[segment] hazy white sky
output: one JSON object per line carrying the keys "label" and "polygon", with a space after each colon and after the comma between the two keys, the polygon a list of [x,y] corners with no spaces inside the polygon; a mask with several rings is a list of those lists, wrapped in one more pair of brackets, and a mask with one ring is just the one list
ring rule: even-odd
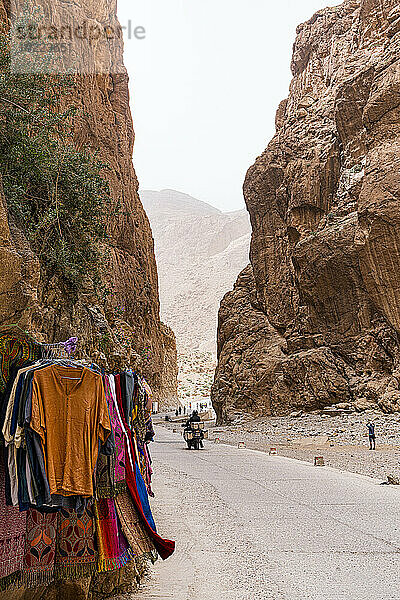
{"label": "hazy white sky", "polygon": [[315,11],[339,2],[324,0],[118,0],[120,21],[124,27],[131,21],[132,28],[143,26],[146,30],[146,39],[125,40],[125,61],[130,77],[131,103],[136,135],[134,163],[142,189],[174,189],[190,194],[223,210],[234,210],[243,206],[242,185],[247,169],[264,149],[274,133],[275,112],[280,101],[286,97],[291,76],[290,61],[296,26],[310,18]]}

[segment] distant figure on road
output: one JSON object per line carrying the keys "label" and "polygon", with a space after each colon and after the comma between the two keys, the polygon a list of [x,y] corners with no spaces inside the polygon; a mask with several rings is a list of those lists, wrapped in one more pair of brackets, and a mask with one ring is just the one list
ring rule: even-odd
{"label": "distant figure on road", "polygon": [[183,414],[182,413],[182,409],[180,405],[179,407],[179,415]]}
{"label": "distant figure on road", "polygon": [[183,410],[184,412],[184,416],[186,413],[186,406],[185,405]]}
{"label": "distant figure on road", "polygon": [[375,430],[375,426],[373,423],[369,422],[367,425],[369,436],[370,451],[371,450],[375,450],[376,448],[376,441]]}
{"label": "distant figure on road", "polygon": [[177,417],[179,413],[178,414],[178,409],[176,409],[175,414],[176,418]]}

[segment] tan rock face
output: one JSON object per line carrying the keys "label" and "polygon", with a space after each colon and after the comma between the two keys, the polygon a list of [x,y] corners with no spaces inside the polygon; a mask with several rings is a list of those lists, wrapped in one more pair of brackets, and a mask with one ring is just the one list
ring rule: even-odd
{"label": "tan rock face", "polygon": [[[277,133],[266,150],[249,170],[244,185],[245,197],[253,228],[251,255],[255,294],[250,285],[242,286],[240,276],[235,288],[221,303],[219,333],[219,363],[212,393],[220,419],[228,418],[238,410],[279,413],[299,408],[312,409],[343,402],[361,405],[379,404],[384,410],[400,410],[400,392],[398,374],[400,319],[400,241],[399,237],[400,155],[400,45],[399,6],[396,0],[347,0],[341,6],[320,11],[310,21],[298,27],[292,62],[293,79],[288,100],[281,103],[276,118]],[[260,321],[270,326],[281,339],[281,356],[276,356],[276,347],[267,335],[261,340],[262,356],[271,356],[271,362],[259,364],[260,349],[251,336]],[[257,324],[242,310],[243,302],[258,308]],[[248,343],[238,332],[247,330]],[[237,354],[239,338],[245,345]],[[245,366],[239,355],[248,357]]]}
{"label": "tan rock face", "polygon": [[[134,135],[129,104],[128,77],[126,73],[76,77],[74,96],[65,99],[66,104],[72,104],[82,110],[75,124],[75,140],[78,148],[85,144],[99,151],[100,159],[109,165],[108,175],[113,198],[122,204],[117,216],[110,218],[108,233],[108,248],[109,262],[105,264],[104,283],[111,291],[106,302],[94,297],[89,284],[87,291],[82,290],[77,299],[69,297],[56,279],[49,280],[40,262],[29,247],[23,228],[16,225],[7,210],[6,199],[0,194],[0,325],[18,324],[35,335],[39,341],[62,341],[74,335],[79,337],[78,358],[89,357],[100,364],[113,368],[130,366],[143,372],[160,402],[177,397],[177,359],[174,333],[160,322],[157,275],[152,234],[148,220],[137,194],[138,184],[132,162]],[[130,594],[136,589],[145,569],[144,561],[138,559],[120,571],[76,582],[58,582],[47,588],[13,592],[13,597],[28,600],[62,598],[89,600],[102,600],[116,594]],[[80,23],[96,18],[100,21],[116,14],[116,0],[105,0],[101,2],[78,0],[68,7],[75,20]],[[6,20],[8,3],[0,1],[1,19]],[[55,6],[49,1],[48,9]],[[119,59],[123,55],[121,45]]]}
{"label": "tan rock face", "polygon": [[[78,148],[85,144],[98,151],[100,158],[110,167],[107,171],[114,200],[120,203],[121,209],[116,216],[111,216],[108,229],[107,253],[108,261],[105,265],[104,283],[111,292],[106,301],[98,300],[89,289],[82,291],[77,300],[67,296],[56,279],[49,281],[25,239],[23,229],[16,226],[7,212],[5,199],[0,200],[0,325],[16,323],[34,333],[40,341],[62,341],[74,335],[79,337],[79,357],[89,356],[98,363],[114,368],[129,365],[145,374],[153,388],[158,400],[176,397],[177,366],[174,334],[160,323],[157,274],[151,229],[137,193],[138,183],[132,163],[134,135],[129,104],[128,79],[127,73],[116,68],[117,74],[112,74],[114,61],[122,62],[122,41],[114,56],[109,57],[110,74],[77,76],[73,96],[65,99],[65,103],[74,105],[79,111],[75,124],[75,140]],[[116,16],[116,0],[88,1],[79,0],[68,6],[68,13],[75,23],[107,22]],[[59,16],[52,1],[43,0],[42,4],[56,23]],[[0,11],[4,18],[8,3],[0,1]],[[96,55],[88,57],[86,63],[96,60]]]}

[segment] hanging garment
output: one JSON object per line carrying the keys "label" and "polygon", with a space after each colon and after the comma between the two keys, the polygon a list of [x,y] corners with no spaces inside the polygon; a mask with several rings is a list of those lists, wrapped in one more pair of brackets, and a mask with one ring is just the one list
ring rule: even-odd
{"label": "hanging garment", "polygon": [[73,579],[78,579],[91,576],[96,571],[97,555],[95,548],[95,528],[93,508],[91,505],[82,511],[68,511],[62,508],[58,513],[57,538],[55,565],[55,578],[68,580]]}
{"label": "hanging garment", "polygon": [[[43,452],[40,439],[34,432],[29,429],[29,424],[31,416],[31,405],[32,381],[35,371],[49,366],[49,360],[32,363],[28,366],[19,369],[15,375],[14,382],[9,395],[2,432],[6,447],[8,467],[6,481],[6,493],[7,501],[15,506],[19,505],[21,510],[26,509],[27,505],[20,500],[22,495],[18,495],[19,479],[23,485],[22,473],[17,473],[17,456],[22,459],[18,450],[25,441],[32,482],[32,491],[35,497],[35,503],[39,506],[46,503],[51,505],[51,498],[45,470]],[[28,464],[26,469],[28,473]],[[7,480],[9,477],[9,485]]]}
{"label": "hanging garment", "polygon": [[114,499],[100,499],[95,502],[94,507],[96,522],[97,541],[98,551],[98,572],[105,572],[121,568],[133,559],[135,555],[127,543],[127,541],[120,528],[116,511]]}
{"label": "hanging garment", "polygon": [[15,435],[17,424],[17,420],[19,405],[24,388],[25,375],[32,367],[32,363],[29,366],[19,369],[15,377],[9,394],[7,400],[7,405],[5,409],[4,424],[3,422],[2,432],[6,448],[7,463],[8,469],[7,474],[9,477],[10,501],[12,505],[18,506],[18,490],[17,467],[17,449],[20,444],[16,445]]}
{"label": "hanging garment", "polygon": [[135,462],[134,459],[129,442],[129,438],[125,419],[123,419],[123,413],[120,409],[120,405],[117,399],[116,390],[116,384],[114,375],[110,375],[109,380],[111,391],[112,398],[114,402],[115,409],[117,413],[119,422],[121,425],[124,437],[125,460],[129,460],[133,468]]}
{"label": "hanging garment", "polygon": [[152,412],[152,398],[153,394],[150,386],[144,378],[142,376],[142,385],[147,395],[146,404],[146,405],[145,409],[148,416],[150,416]]}
{"label": "hanging garment", "polygon": [[140,378],[136,374],[135,387],[134,412],[132,414],[132,427],[135,431],[136,437],[140,447],[142,448],[146,437],[146,413],[147,395]]}
{"label": "hanging garment", "polygon": [[24,566],[24,584],[28,587],[35,587],[41,585],[49,585],[54,579],[55,556],[56,548],[57,518],[57,512],[49,513],[44,513],[35,509],[30,509],[27,514],[26,536]]}
{"label": "hanging garment", "polygon": [[[11,500],[14,505],[19,504],[20,510],[26,510],[29,506],[46,507],[62,507],[70,510],[83,508],[86,504],[86,499],[81,496],[63,496],[59,494],[50,494],[41,439],[39,435],[30,428],[32,405],[32,382],[34,373],[54,364],[53,360],[46,359],[38,362],[30,367],[18,370],[15,383],[16,391],[14,396],[11,393],[6,418],[3,429],[6,444],[8,448],[8,473],[10,478]],[[109,450],[114,454],[114,439],[107,450],[106,446],[112,436],[111,435],[102,449],[102,453]],[[62,366],[77,368],[69,361],[63,360],[56,363]],[[23,458],[23,451],[19,449],[23,443],[26,447],[27,455]],[[17,458],[20,462],[20,468],[16,473],[16,466]],[[18,395],[18,390],[22,382],[21,398]],[[13,416],[17,411],[18,415],[17,421]],[[11,405],[14,397],[14,407]],[[24,474],[26,472],[26,484]],[[20,472],[23,467],[24,472]]]}
{"label": "hanging garment", "polygon": [[47,476],[51,494],[93,496],[93,476],[99,452],[99,440],[104,444],[112,431],[101,376],[85,368],[69,368],[54,364],[37,372],[33,376],[31,429],[41,437],[45,456]]}
{"label": "hanging garment", "polygon": [[26,526],[26,513],[20,513],[16,508],[6,506],[4,495],[5,476],[3,460],[0,456],[0,489],[2,492],[0,495],[0,578],[5,578],[0,580],[0,589],[5,589],[21,577],[21,573],[23,568]]}
{"label": "hanging garment", "polygon": [[[175,542],[161,538],[152,527],[146,517],[138,490],[136,476],[135,472],[137,465],[132,466],[131,461],[127,459],[126,464],[126,476],[128,488],[131,494],[133,501],[143,525],[153,542],[159,554],[164,560],[170,556],[175,551]],[[126,445],[127,452],[130,447],[130,452],[131,456],[135,455],[131,434],[124,419],[122,407],[121,392],[119,375],[115,376],[116,395],[120,410],[121,417],[123,421],[124,427],[127,434]]]}
{"label": "hanging garment", "polygon": [[125,417],[128,424],[130,428],[132,424],[132,415],[134,408],[134,397],[136,376],[129,371],[120,374],[121,390]]}
{"label": "hanging garment", "polygon": [[157,556],[157,552],[153,543],[141,523],[139,516],[129,492],[125,491],[120,494],[115,500],[117,512],[121,525],[123,531],[133,552],[140,557],[148,556],[151,560],[155,560]]}
{"label": "hanging garment", "polygon": [[125,471],[125,452],[124,435],[122,427],[113,397],[109,377],[105,376],[103,379],[105,392],[115,444],[115,449],[112,456],[99,455],[96,472],[96,493],[98,498],[112,498],[126,488]]}
{"label": "hanging garment", "polygon": [[151,486],[152,476],[153,472],[150,453],[148,447],[148,443],[144,443],[143,451],[145,456],[145,481],[149,495],[154,498],[154,493]]}

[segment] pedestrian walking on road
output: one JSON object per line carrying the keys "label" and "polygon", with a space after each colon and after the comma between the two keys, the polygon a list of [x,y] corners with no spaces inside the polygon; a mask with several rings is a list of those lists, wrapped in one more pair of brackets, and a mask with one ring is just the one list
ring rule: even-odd
{"label": "pedestrian walking on road", "polygon": [[370,450],[375,450],[376,448],[376,441],[375,430],[375,426],[373,423],[369,422],[367,425],[369,437]]}

